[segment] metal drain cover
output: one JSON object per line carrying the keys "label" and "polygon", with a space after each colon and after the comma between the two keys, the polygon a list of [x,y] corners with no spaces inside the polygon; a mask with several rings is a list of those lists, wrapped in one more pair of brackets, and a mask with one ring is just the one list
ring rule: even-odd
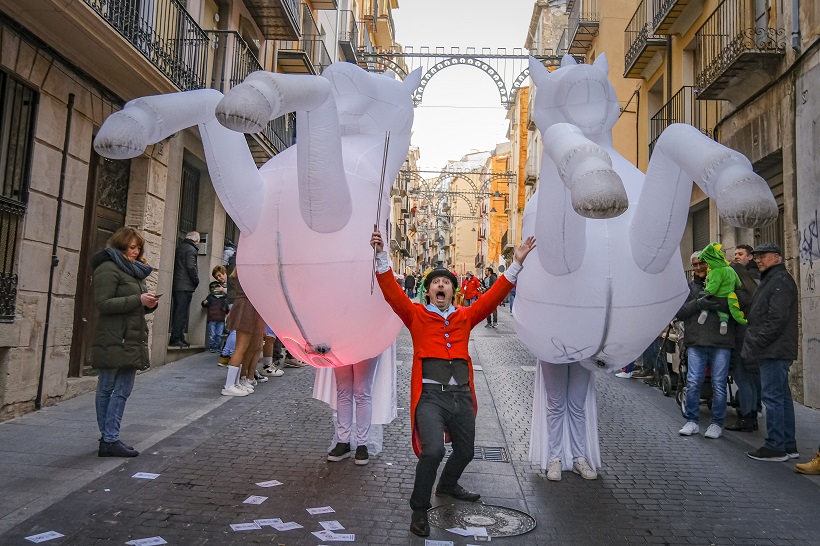
{"label": "metal drain cover", "polygon": [[451,504],[434,507],[428,511],[429,524],[440,529],[475,527],[485,527],[489,536],[495,538],[516,536],[524,534],[536,528],[536,520],[528,514],[514,509],[500,506],[481,504]]}

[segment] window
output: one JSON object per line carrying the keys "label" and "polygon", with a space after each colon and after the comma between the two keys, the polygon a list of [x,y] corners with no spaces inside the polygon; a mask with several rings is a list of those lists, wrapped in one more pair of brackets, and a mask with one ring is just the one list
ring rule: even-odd
{"label": "window", "polygon": [[710,242],[709,208],[706,206],[698,210],[692,212],[693,252],[703,250]]}
{"label": "window", "polygon": [[14,319],[18,279],[15,262],[22,218],[26,210],[35,114],[38,94],[31,89],[4,72],[0,71],[0,321],[9,322]]}
{"label": "window", "polygon": [[192,231],[196,231],[199,191],[200,171],[184,160],[182,170],[182,177],[181,192],[178,223],[179,239],[184,240],[186,234]]}

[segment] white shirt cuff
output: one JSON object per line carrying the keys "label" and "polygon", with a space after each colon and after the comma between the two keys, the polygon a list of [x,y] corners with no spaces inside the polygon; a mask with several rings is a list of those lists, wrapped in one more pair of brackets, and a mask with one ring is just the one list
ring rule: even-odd
{"label": "white shirt cuff", "polygon": [[523,267],[522,265],[515,261],[505,270],[504,275],[509,282],[513,284],[516,284],[518,274],[519,274]]}
{"label": "white shirt cuff", "polygon": [[376,269],[377,273],[381,274],[387,272],[391,267],[387,251],[381,251],[376,254]]}

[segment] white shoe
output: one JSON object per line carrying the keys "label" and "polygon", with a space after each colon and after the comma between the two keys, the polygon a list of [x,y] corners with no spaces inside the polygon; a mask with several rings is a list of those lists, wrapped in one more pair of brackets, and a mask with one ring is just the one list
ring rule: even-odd
{"label": "white shoe", "polygon": [[589,480],[593,480],[597,478],[597,472],[592,469],[585,457],[577,457],[573,462],[573,472],[580,475],[584,479]]}
{"label": "white shoe", "polygon": [[242,389],[249,393],[249,394],[254,392],[254,389],[252,385],[246,378],[243,378],[238,381],[237,386]]}
{"label": "white shoe", "polygon": [[632,378],[632,372],[622,372],[624,371],[615,374],[615,376],[619,378]]}
{"label": "white shoe", "polygon": [[694,434],[699,434],[699,427],[697,423],[692,422],[688,422],[679,430],[679,434],[683,436],[690,436]]}
{"label": "white shoe", "polygon": [[269,381],[268,377],[265,376],[261,374],[257,370],[254,375],[254,384],[255,386],[257,382],[260,383],[264,383]]}
{"label": "white shoe", "polygon": [[284,375],[284,371],[283,370],[273,366],[268,367],[263,367],[262,373],[261,371],[262,376],[275,377],[280,377]]}
{"label": "white shoe", "polygon": [[242,396],[246,396],[250,393],[236,385],[232,385],[231,387],[225,388],[222,389],[221,394],[225,396],[236,396],[238,397]]}
{"label": "white shoe", "polygon": [[560,481],[562,476],[562,465],[560,460],[551,460],[548,466],[547,475],[547,479],[551,481]]}
{"label": "white shoe", "polygon": [[704,434],[704,438],[715,439],[719,438],[722,434],[722,427],[716,424],[711,423]]}

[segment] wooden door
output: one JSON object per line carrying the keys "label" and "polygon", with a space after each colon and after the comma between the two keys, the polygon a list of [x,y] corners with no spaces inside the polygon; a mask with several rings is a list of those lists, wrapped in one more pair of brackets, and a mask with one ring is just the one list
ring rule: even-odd
{"label": "wooden door", "polygon": [[78,272],[78,282],[74,313],[72,344],[70,354],[69,377],[79,377],[87,374],[90,367],[90,348],[97,320],[92,283],[93,279],[92,256],[106,246],[106,241],[118,229],[124,226],[130,174],[130,160],[112,160],[104,158],[92,151],[86,202],[82,244]]}

